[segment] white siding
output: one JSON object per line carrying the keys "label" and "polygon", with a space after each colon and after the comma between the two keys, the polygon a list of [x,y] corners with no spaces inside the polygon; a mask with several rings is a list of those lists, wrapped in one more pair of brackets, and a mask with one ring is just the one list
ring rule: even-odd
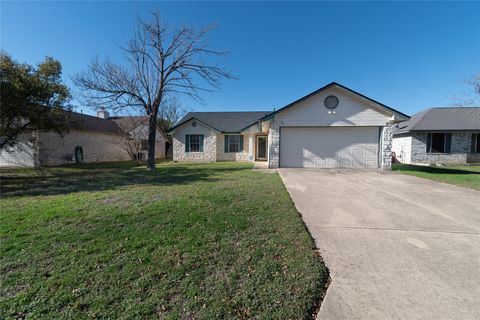
{"label": "white siding", "polygon": [[[280,126],[384,126],[392,117],[375,110],[373,104],[363,99],[336,88],[330,88],[305,100],[275,115],[273,120]],[[324,106],[324,99],[329,95],[334,95],[338,97],[339,101],[338,107],[334,110],[336,114],[328,114],[329,109]]]}
{"label": "white siding", "polygon": [[324,127],[320,128],[282,127],[280,135],[280,167],[330,168],[339,167],[356,168],[378,168],[378,151],[379,131],[379,127]]}
{"label": "white siding", "polygon": [[11,147],[6,147],[0,150],[0,167],[33,167],[35,163],[36,159],[35,158],[36,156],[34,148],[34,140],[33,133],[27,133],[19,136],[15,145]]}
{"label": "white siding", "polygon": [[410,136],[401,136],[399,137],[394,137],[392,141],[392,151],[396,153],[396,158],[402,163],[407,164],[411,164],[412,137]]}

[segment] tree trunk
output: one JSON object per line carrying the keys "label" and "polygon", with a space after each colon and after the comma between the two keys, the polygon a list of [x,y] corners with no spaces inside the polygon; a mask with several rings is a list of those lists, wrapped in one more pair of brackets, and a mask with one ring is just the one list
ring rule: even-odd
{"label": "tree trunk", "polygon": [[156,142],[157,120],[157,115],[154,113],[152,113],[149,118],[148,144],[148,154],[147,167],[150,171],[155,169],[155,146]]}

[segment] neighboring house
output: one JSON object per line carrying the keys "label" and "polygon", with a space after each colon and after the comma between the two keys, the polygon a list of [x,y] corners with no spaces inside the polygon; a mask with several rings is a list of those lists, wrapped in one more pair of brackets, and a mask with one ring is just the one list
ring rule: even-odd
{"label": "neighboring house", "polygon": [[[148,117],[109,117],[107,111],[98,111],[97,117],[69,111],[70,127],[68,132],[62,135],[52,132],[32,131],[22,134],[15,145],[0,150],[0,166],[23,166],[27,167],[40,166],[54,166],[72,163],[132,160],[132,155],[141,159],[146,159],[148,144]],[[165,158],[165,134],[158,129],[156,143],[156,158]],[[132,149],[131,144],[133,139],[138,139],[138,148]],[[134,149],[135,154],[131,153]]]}
{"label": "neighboring house", "polygon": [[393,144],[392,149],[395,153],[396,158],[401,162],[407,164],[459,163],[463,163],[480,162],[480,107],[453,107],[449,108],[433,108],[414,114],[410,120],[398,124],[394,130]]}
{"label": "neighboring house", "polygon": [[209,162],[229,160],[240,161],[267,161],[270,168],[285,167],[330,168],[336,167],[359,168],[376,168],[389,169],[391,165],[391,152],[392,130],[397,122],[407,120],[408,116],[341,85],[334,82],[274,112],[193,112],[188,114],[171,129],[173,137],[173,161],[204,161]]}

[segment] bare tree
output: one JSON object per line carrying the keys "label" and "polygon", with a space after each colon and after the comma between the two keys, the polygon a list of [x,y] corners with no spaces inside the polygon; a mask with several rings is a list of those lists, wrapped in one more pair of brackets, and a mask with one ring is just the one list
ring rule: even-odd
{"label": "bare tree", "polygon": [[165,153],[166,152],[167,158],[169,153],[169,152],[173,146],[173,138],[169,130],[171,128],[188,112],[187,108],[183,107],[175,96],[165,101],[165,105],[161,108],[159,116],[158,125],[159,129],[163,132],[167,140]]}
{"label": "bare tree", "polygon": [[159,127],[163,132],[167,133],[170,128],[184,116],[188,111],[188,109],[182,106],[178,100],[176,96],[175,96],[165,101],[165,103],[162,107],[159,112]]}
{"label": "bare tree", "polygon": [[171,28],[162,22],[159,12],[152,12],[152,20],[146,21],[138,18],[133,35],[127,46],[122,49],[127,60],[127,66],[122,66],[114,63],[107,59],[101,61],[95,57],[87,69],[75,75],[73,79],[75,83],[84,90],[89,101],[95,105],[115,110],[129,108],[139,108],[149,116],[148,157],[147,167],[151,170],[155,168],[155,141],[158,115],[166,113],[163,108],[168,105],[163,101],[176,95],[186,95],[197,100],[201,100],[200,93],[219,89],[221,79],[233,78],[230,72],[223,68],[209,62],[212,57],[225,55],[224,51],[216,51],[209,48],[209,42],[207,37],[214,28],[210,27],[198,30],[190,26],[184,26],[178,29]]}
{"label": "bare tree", "polygon": [[460,107],[463,106],[471,106],[480,107],[480,72],[465,79],[464,81],[467,86],[467,90],[462,92],[458,95],[453,96],[452,99],[454,101],[453,104]]}
{"label": "bare tree", "polygon": [[126,116],[128,117],[121,117],[113,119],[122,130],[125,134],[122,136],[113,136],[110,142],[117,145],[127,152],[131,159],[139,165],[143,159],[138,155],[143,153],[142,151],[146,150],[149,146],[145,146],[145,142],[147,142],[148,130],[145,125],[146,125],[146,121],[145,117]]}

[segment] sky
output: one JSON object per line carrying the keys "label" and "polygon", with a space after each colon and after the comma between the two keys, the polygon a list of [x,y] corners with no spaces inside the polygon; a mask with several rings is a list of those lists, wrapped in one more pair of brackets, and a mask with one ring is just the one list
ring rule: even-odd
{"label": "sky", "polygon": [[[229,55],[216,61],[236,74],[238,80],[223,80],[221,90],[202,95],[204,102],[200,103],[184,97],[180,99],[184,107],[192,111],[222,111],[271,110],[280,108],[333,81],[337,82],[409,115],[430,107],[452,105],[452,97],[466,90],[465,78],[480,72],[480,2],[228,2],[98,2],[94,1],[72,2],[42,2],[0,1],[0,47],[18,61],[36,65],[49,55],[62,63],[65,82],[76,92],[70,77],[86,68],[93,57],[109,58],[113,61],[122,61],[122,52],[119,47],[129,40],[136,16],[147,18],[152,10],[158,10],[171,26],[180,26],[186,24],[200,27],[214,23],[220,28],[210,35],[212,49],[229,50]],[[94,110],[81,104],[76,111],[93,114]]]}

